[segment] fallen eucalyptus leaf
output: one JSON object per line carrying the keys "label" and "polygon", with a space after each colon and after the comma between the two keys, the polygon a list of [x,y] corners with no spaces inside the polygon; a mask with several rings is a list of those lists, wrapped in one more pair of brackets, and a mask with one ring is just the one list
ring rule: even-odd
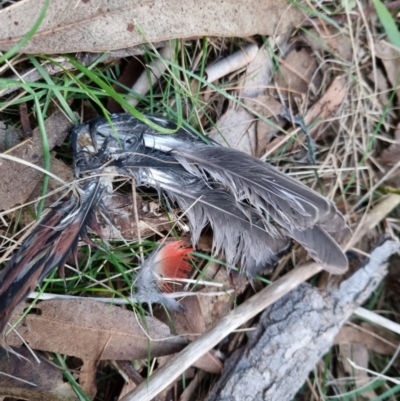
{"label": "fallen eucalyptus leaf", "polygon": [[[11,208],[16,205],[24,203],[34,190],[43,175],[43,173],[28,166],[22,163],[27,162],[43,167],[43,156],[42,143],[40,136],[39,127],[33,131],[32,139],[31,137],[5,153],[6,156],[12,156],[22,161],[20,163],[4,159],[0,156],[0,200],[0,210],[6,210]],[[69,131],[73,127],[71,123],[62,112],[56,112],[45,121],[45,127],[50,150],[55,146],[62,144]]]}
{"label": "fallen eucalyptus leaf", "polygon": [[[39,312],[39,314],[29,313],[17,327],[17,331],[33,349],[58,353],[75,356],[86,361],[91,360],[132,360],[171,354],[180,350],[186,345],[186,341],[179,336],[172,336],[168,326],[149,316],[143,320],[133,312],[118,307],[106,305],[92,300],[72,300],[52,300],[39,303],[34,308],[33,312]],[[7,344],[14,346],[20,346],[21,340],[14,332],[5,337]],[[18,308],[11,321],[16,322],[23,312],[25,304]]]}
{"label": "fallen eucalyptus leaf", "polygon": [[[51,0],[45,18],[38,30],[22,49],[26,53],[60,53],[86,51],[91,52],[98,52],[125,48],[143,43],[198,36],[248,37],[256,34],[267,35],[279,34],[300,23],[304,16],[295,6],[291,6],[286,0],[246,0],[219,1],[205,0],[200,2],[193,0],[154,0],[149,2],[118,0],[107,2],[99,0],[68,2],[61,0]],[[0,11],[0,50],[8,50],[21,40],[29,31],[43,8],[44,0],[26,0]]]}

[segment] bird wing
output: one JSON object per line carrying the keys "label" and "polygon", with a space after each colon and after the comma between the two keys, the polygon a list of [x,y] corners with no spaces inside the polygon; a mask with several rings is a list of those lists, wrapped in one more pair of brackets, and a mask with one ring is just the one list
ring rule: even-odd
{"label": "bird wing", "polygon": [[[111,116],[112,128],[104,118],[91,123],[91,135],[96,137],[97,149],[104,149],[102,163],[115,168],[116,173],[135,177],[139,185],[147,185],[157,188],[177,203],[188,217],[192,230],[192,240],[196,243],[203,228],[209,222],[214,232],[214,249],[224,251],[229,265],[240,261],[247,271],[259,271],[262,263],[268,264],[274,260],[272,253],[287,248],[288,236],[301,243],[309,252],[312,257],[323,265],[326,270],[335,273],[344,272],[347,268],[347,259],[333,237],[329,228],[330,222],[334,220],[337,231],[346,227],[343,217],[332,202],[318,193],[266,163],[242,152],[210,143],[206,144],[189,130],[181,128],[173,135],[160,134],[132,116],[125,114]],[[174,124],[158,117],[146,116],[154,122],[168,128],[177,128]],[[96,162],[102,161],[102,151],[95,153]],[[115,140],[115,130],[119,138]],[[98,129],[99,135],[93,134]]]}
{"label": "bird wing", "polygon": [[8,321],[15,307],[26,298],[33,289],[56,267],[62,270],[70,251],[74,252],[77,247],[79,238],[86,238],[88,229],[93,225],[96,210],[101,200],[103,189],[100,179],[95,179],[82,186],[79,196],[73,195],[70,199],[57,202],[36,225],[31,232],[24,240],[18,250],[12,257],[0,274],[0,333],[4,333]]}

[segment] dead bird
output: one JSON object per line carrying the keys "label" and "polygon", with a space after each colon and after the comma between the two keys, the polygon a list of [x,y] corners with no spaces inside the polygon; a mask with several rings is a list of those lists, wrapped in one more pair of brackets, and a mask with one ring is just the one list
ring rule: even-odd
{"label": "dead bird", "polygon": [[[177,204],[189,221],[193,247],[198,241],[202,230],[209,224],[213,231],[213,252],[224,255],[228,266],[240,265],[241,270],[251,277],[276,264],[281,254],[289,248],[292,239],[300,243],[316,261],[331,273],[340,274],[347,270],[347,258],[331,234],[346,227],[343,216],[332,202],[318,193],[266,163],[237,150],[220,146],[212,141],[205,142],[190,130],[157,116],[145,116],[148,120],[161,127],[176,130],[175,134],[163,134],[129,114],[116,114],[106,118],[96,118],[74,128],[71,134],[71,143],[74,154],[74,170],[76,178],[85,178],[70,198],[59,202],[52,207],[26,238],[0,274],[0,332],[4,333],[6,325],[15,307],[56,267],[63,268],[69,251],[76,251],[78,239],[90,240],[87,235],[89,230],[99,233],[95,216],[97,211],[103,209],[102,198],[112,192],[112,181],[116,175],[134,178],[138,186],[150,186],[167,199],[167,205]],[[137,282],[140,302],[161,302],[168,307],[177,306],[161,294],[153,272],[170,271],[160,255],[168,251],[170,262],[185,267],[185,259],[190,251],[184,251],[179,247],[162,247],[146,262]]]}

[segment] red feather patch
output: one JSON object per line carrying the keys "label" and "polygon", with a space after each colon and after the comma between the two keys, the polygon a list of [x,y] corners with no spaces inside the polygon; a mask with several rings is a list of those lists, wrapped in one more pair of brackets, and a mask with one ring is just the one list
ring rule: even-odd
{"label": "red feather patch", "polygon": [[[193,257],[189,254],[195,250],[191,247],[183,247],[184,241],[181,240],[172,242],[164,246],[157,254],[154,262],[154,268],[158,275],[164,278],[174,279],[179,278],[186,278],[192,268],[189,263],[192,258]],[[167,283],[162,283],[162,289],[166,292],[171,292],[171,286]]]}
{"label": "red feather patch", "polygon": [[136,298],[139,302],[145,302],[149,304],[155,303],[159,303],[171,310],[180,310],[180,306],[178,302],[172,298],[166,296],[161,292],[172,292],[171,285],[162,279],[168,279],[172,280],[186,277],[191,270],[190,261],[193,257],[189,254],[195,250],[191,247],[184,247],[184,240],[170,242],[166,245],[162,245],[151,254],[146,260],[142,266],[136,278],[135,283],[137,291]]}
{"label": "red feather patch", "polygon": [[184,241],[181,240],[172,242],[166,245],[157,253],[155,262],[157,273],[161,276],[165,278],[184,278],[191,269],[189,262],[193,257],[189,254],[195,250],[191,247],[183,247]]}

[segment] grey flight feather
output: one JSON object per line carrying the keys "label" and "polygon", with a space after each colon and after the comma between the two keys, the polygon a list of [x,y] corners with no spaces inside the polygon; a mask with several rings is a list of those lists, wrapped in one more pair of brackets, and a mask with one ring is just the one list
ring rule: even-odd
{"label": "grey flight feather", "polygon": [[[237,150],[220,146],[211,141],[208,145],[190,131],[182,128],[172,135],[160,134],[130,114],[111,115],[112,128],[105,119],[99,118],[78,129],[75,142],[85,144],[76,147],[76,171],[98,171],[106,167],[116,174],[134,177],[139,185],[152,186],[178,204],[187,216],[191,226],[193,243],[196,243],[203,228],[210,223],[214,233],[214,250],[225,254],[228,264],[241,263],[242,268],[252,275],[275,263],[278,254],[288,248],[289,238],[293,238],[306,248],[312,257],[332,273],[343,273],[347,268],[347,259],[329,231],[329,221],[335,221],[337,231],[346,227],[343,217],[332,202],[301,183],[287,176],[268,164]],[[155,123],[167,128],[177,128],[173,123],[158,117],[146,116]]]}
{"label": "grey flight feather", "polygon": [[149,185],[155,187],[179,205],[189,220],[193,244],[197,243],[203,229],[209,222],[213,230],[213,249],[216,253],[223,252],[229,267],[240,261],[242,266],[247,269],[248,273],[261,271],[276,263],[278,254],[289,247],[289,241],[279,228],[267,223],[255,210],[245,205],[240,205],[234,197],[227,191],[190,174],[180,164],[173,166],[155,164],[155,156],[150,153],[150,159],[146,165],[142,153],[135,154],[135,159],[141,158],[140,163],[136,160],[124,160],[118,171],[121,175],[134,176],[138,185]]}

